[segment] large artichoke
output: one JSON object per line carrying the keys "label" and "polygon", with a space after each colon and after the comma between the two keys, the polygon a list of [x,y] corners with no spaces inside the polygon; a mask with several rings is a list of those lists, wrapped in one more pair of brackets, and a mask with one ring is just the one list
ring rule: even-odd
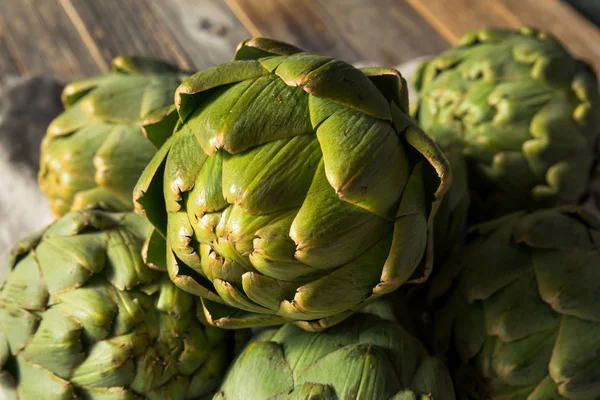
{"label": "large artichoke", "polygon": [[475,218],[482,220],[531,207],[551,207],[556,205],[577,203],[587,191],[592,169],[598,153],[598,139],[600,131],[600,99],[596,77],[588,65],[574,58],[550,35],[528,28],[517,30],[485,29],[468,33],[461,38],[457,47],[422,65],[415,78],[419,100],[413,114],[421,127],[436,140],[443,150],[454,148],[464,152],[473,173],[470,182],[474,194]]}
{"label": "large artichoke", "polygon": [[[431,288],[433,297],[442,305],[433,319],[437,350],[456,355],[475,369],[471,376],[481,376],[490,398],[499,400],[600,399],[600,218],[580,208],[570,207],[512,214],[476,227],[469,242],[447,265],[438,269]],[[472,390],[462,385],[461,391]]]}
{"label": "large artichoke", "polygon": [[[13,257],[7,266],[12,269],[0,292],[0,397],[7,399],[38,399],[51,400],[80,398],[87,399],[195,399],[212,391],[217,387],[234,353],[234,333],[205,324],[198,299],[174,286],[165,272],[149,269],[141,260],[140,251],[151,226],[141,216],[131,213],[108,213],[91,209],[67,214],[41,233],[21,242],[13,251]],[[240,338],[245,332],[236,331]]]}
{"label": "large artichoke", "polygon": [[429,355],[419,340],[394,320],[388,304],[379,302],[368,306],[339,325],[319,333],[305,331],[292,324],[263,332],[249,343],[232,365],[215,400],[261,400],[265,399],[282,400],[305,399],[368,400],[451,400],[455,398],[453,386],[450,376],[442,361]]}
{"label": "large artichoke", "polygon": [[133,209],[131,194],[137,179],[156,151],[152,144],[143,135],[141,125],[146,116],[156,110],[171,104],[175,90],[185,75],[174,67],[157,60],[135,57],[118,57],[112,61],[113,73],[71,83],[64,88],[62,99],[66,110],[49,125],[46,136],[42,142],[39,179],[40,188],[48,196],[52,213],[58,217],[73,209],[79,209],[89,205],[103,205],[119,211],[128,211]]}
{"label": "large artichoke", "polygon": [[[348,317],[355,310],[408,282],[419,282],[426,278],[431,264],[431,221],[450,179],[447,161],[437,147],[409,118],[405,81],[396,70],[382,69],[359,70],[341,61],[303,52],[291,46],[266,39],[254,39],[240,44],[235,61],[202,71],[183,82],[176,92],[176,109],[180,120],[172,137],[161,148],[140,179],[134,193],[135,205],[157,228],[152,240],[166,238],[168,267],[171,279],[180,287],[203,298],[207,318],[217,326],[233,328],[297,321],[306,329],[323,329]],[[160,118],[151,118],[146,130],[165,137]]]}

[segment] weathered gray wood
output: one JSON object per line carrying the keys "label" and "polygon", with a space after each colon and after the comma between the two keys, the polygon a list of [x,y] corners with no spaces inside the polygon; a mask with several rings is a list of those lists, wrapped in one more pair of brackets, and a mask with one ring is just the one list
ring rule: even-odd
{"label": "weathered gray wood", "polygon": [[7,46],[4,28],[0,25],[0,89],[6,82],[6,81],[19,75],[19,70],[12,57]]}
{"label": "weathered gray wood", "polygon": [[100,1],[78,0],[60,0],[65,9],[72,9],[74,13],[73,21],[80,19],[85,28],[81,33],[83,37],[89,36],[97,48],[103,60],[108,63],[117,55],[137,55],[152,56],[164,59],[185,68],[192,68],[192,63],[162,19],[156,15],[148,0],[104,0]]}
{"label": "weathered gray wood", "polygon": [[335,28],[363,59],[378,65],[393,66],[413,59],[420,56],[436,54],[448,47],[449,43],[436,31],[404,0],[317,0],[332,22]]}
{"label": "weathered gray wood", "polygon": [[0,0],[0,31],[2,31],[2,40],[0,45],[7,49],[0,54],[5,57],[6,53],[19,74],[51,74],[62,80],[71,80],[98,73],[107,67],[99,64],[92,55],[88,46],[81,38],[75,26],[58,0]]}
{"label": "weathered gray wood", "polygon": [[345,38],[334,26],[318,4],[313,0],[297,0],[293,1],[279,0],[225,0],[232,10],[253,36],[264,36],[285,41],[296,45],[306,50],[342,59],[349,62],[356,62],[361,58],[352,47],[347,43]]}
{"label": "weathered gray wood", "polygon": [[250,37],[249,33],[222,0],[149,0],[156,14],[168,27],[183,49],[195,68],[200,69],[231,60],[237,45],[240,41]]}

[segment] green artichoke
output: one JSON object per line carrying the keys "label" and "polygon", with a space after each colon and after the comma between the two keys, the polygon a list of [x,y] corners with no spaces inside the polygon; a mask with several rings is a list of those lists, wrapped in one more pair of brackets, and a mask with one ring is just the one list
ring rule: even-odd
{"label": "green artichoke", "polygon": [[464,248],[446,265],[438,270],[432,281],[431,295],[443,304],[436,312],[434,319],[435,345],[438,351],[457,355],[460,360],[470,363],[475,370],[472,376],[482,376],[491,399],[518,400],[600,399],[600,218],[582,208],[572,206],[512,214],[476,227]]}
{"label": "green artichoke", "polygon": [[286,324],[279,328],[262,332],[250,342],[231,366],[219,391],[213,400],[257,399],[289,400],[296,399],[376,400],[451,400],[455,399],[453,384],[447,369],[439,359],[429,356],[421,342],[394,319],[389,304],[381,301],[368,306],[339,325],[320,333],[308,332],[292,324]]}
{"label": "green artichoke", "polygon": [[[174,132],[147,167],[134,190],[135,207],[157,227],[152,240],[166,239],[168,271],[176,285],[203,298],[207,320],[219,327],[234,328],[297,321],[304,329],[319,330],[339,322],[366,304],[408,282],[422,282],[428,275],[431,262],[432,219],[451,178],[445,157],[431,139],[409,119],[406,83],[395,69],[357,69],[341,61],[304,52],[286,44],[266,39],[254,39],[240,43],[235,61],[201,71],[182,83],[175,96],[179,120]],[[146,128],[149,136],[164,137],[166,123],[152,115]],[[173,120],[171,112],[160,114]]]}
{"label": "green artichoke", "polygon": [[468,33],[461,38],[457,47],[423,64],[416,75],[415,84],[418,91],[418,103],[413,111],[414,117],[423,129],[434,138],[444,151],[455,147],[466,156],[472,175],[470,182],[473,193],[474,215],[480,220],[488,220],[518,210],[578,203],[588,188],[591,171],[598,154],[598,138],[600,131],[600,98],[596,77],[590,66],[574,58],[550,35],[528,28],[517,30],[485,29]]}
{"label": "green artichoke", "polygon": [[195,399],[216,389],[234,355],[235,339],[242,339],[245,331],[222,331],[205,323],[199,299],[173,286],[165,272],[148,268],[142,261],[140,254],[143,242],[151,228],[144,218],[133,213],[111,213],[94,210],[82,210],[68,213],[41,233],[22,241],[13,251],[13,256],[8,265],[11,271],[0,292],[0,397],[7,399],[136,399]]}
{"label": "green artichoke", "polygon": [[48,197],[52,213],[58,218],[70,210],[92,205],[101,205],[119,211],[129,211],[133,209],[131,193],[141,173],[156,152],[153,144],[143,137],[141,125],[146,116],[156,110],[172,104],[175,90],[185,75],[174,67],[157,60],[135,57],[118,57],[112,61],[113,73],[71,83],[64,88],[62,98],[66,111],[60,115],[49,125],[46,136],[42,141],[39,180],[40,187]]}

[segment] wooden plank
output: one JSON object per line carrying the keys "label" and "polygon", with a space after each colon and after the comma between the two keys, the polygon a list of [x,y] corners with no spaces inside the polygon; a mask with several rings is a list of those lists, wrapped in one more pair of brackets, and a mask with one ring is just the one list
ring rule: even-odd
{"label": "wooden plank", "polygon": [[314,0],[298,0],[294,1],[280,0],[225,0],[237,17],[238,17],[253,36],[265,36],[291,43],[309,51],[342,59],[348,62],[357,62],[360,58],[353,48],[347,43],[345,39],[324,16],[324,12]]}
{"label": "wooden plank", "polygon": [[10,53],[8,45],[6,39],[6,34],[3,27],[0,24],[0,90],[3,84],[8,80],[20,75],[17,65],[13,59],[12,55]]}
{"label": "wooden plank", "polygon": [[60,0],[66,11],[70,10],[69,14],[76,26],[81,26],[80,33],[83,38],[88,37],[95,45],[104,62],[109,63],[115,57],[119,55],[143,55],[161,58],[169,61],[184,68],[191,69],[193,64],[162,20],[156,16],[148,0],[105,0],[99,1],[77,0]]}
{"label": "wooden plank", "polygon": [[340,2],[329,0],[318,0],[319,5],[328,13],[336,28],[363,59],[378,65],[391,66],[406,62],[421,56],[436,54],[449,47],[448,42],[436,31],[404,0],[345,0]]}
{"label": "wooden plank", "polygon": [[590,61],[594,66],[596,72],[600,74],[600,29],[581,15],[572,7],[567,4],[557,0],[546,0],[542,2],[537,0],[501,0],[505,7],[513,13],[524,24],[536,27],[550,32],[563,42],[570,51],[576,56]]}
{"label": "wooden plank", "polygon": [[594,66],[596,71],[600,71],[600,30],[584,18],[568,5],[557,0],[499,0],[491,1],[469,0],[407,0],[427,21],[452,43],[456,43],[462,34],[470,30],[491,26],[515,28],[524,25],[529,25],[551,33],[564,43],[567,48],[575,55],[589,60]]}
{"label": "wooden plank", "polygon": [[62,80],[71,80],[98,73],[107,68],[105,64],[96,62],[88,45],[81,38],[66,12],[56,0],[0,0],[0,29],[3,33],[2,41],[19,74],[50,74]]}
{"label": "wooden plank", "polygon": [[455,44],[463,33],[471,30],[492,26],[517,27],[521,25],[519,22],[512,14],[508,13],[502,4],[495,0],[491,1],[473,0],[405,0],[419,13],[423,16],[425,20],[446,38],[450,43]]}
{"label": "wooden plank", "polygon": [[189,58],[197,69],[203,68],[228,61],[232,59],[237,43],[251,36],[222,0],[151,0],[150,2],[156,15],[166,24]]}

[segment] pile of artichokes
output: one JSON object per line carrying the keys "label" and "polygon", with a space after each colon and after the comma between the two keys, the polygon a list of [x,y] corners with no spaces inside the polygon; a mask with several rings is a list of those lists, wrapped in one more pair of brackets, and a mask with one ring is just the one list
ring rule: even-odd
{"label": "pile of artichokes", "polygon": [[63,93],[64,113],[51,122],[42,145],[39,181],[57,221],[18,243],[13,250],[0,291],[0,399],[61,399],[378,400],[439,400],[472,399],[523,400],[600,399],[600,215],[593,190],[600,133],[600,95],[595,75],[588,65],[572,57],[552,36],[529,28],[517,30],[484,29],[466,34],[456,47],[423,64],[415,76],[417,102],[409,108],[407,82],[395,69],[356,68],[342,61],[310,53],[271,39],[255,38],[240,43],[233,61],[190,74],[162,61],[136,57],[116,57],[112,73],[68,84]]}

